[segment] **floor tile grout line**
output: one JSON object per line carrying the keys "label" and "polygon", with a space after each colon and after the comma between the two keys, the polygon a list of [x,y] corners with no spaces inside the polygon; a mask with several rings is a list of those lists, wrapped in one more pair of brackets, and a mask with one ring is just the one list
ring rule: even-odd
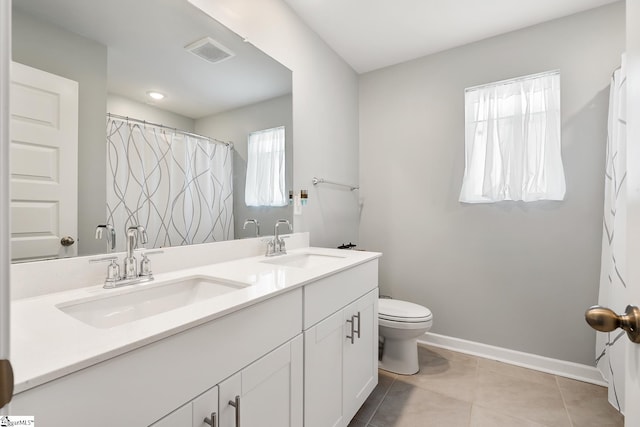
{"label": "floor tile grout line", "polygon": [[559,377],[556,375],[554,375],[556,386],[557,387],[561,397],[563,405],[571,427],[574,427],[574,423],[572,419],[571,415],[568,409],[564,394],[561,387],[560,386],[559,381]]}
{"label": "floor tile grout line", "polygon": [[478,397],[479,380],[480,370],[480,361],[478,357],[475,357],[476,364],[475,371],[475,381],[474,388],[473,399],[470,406],[469,419],[469,427],[471,427],[473,420],[472,415],[473,417],[473,409],[476,404]]}
{"label": "floor tile grout line", "polygon": [[[395,375],[392,382],[391,383],[387,388],[380,401],[376,406],[372,413],[366,421],[365,423],[365,427],[368,427],[371,421],[374,417],[380,407],[387,396],[391,388],[396,381],[397,379],[397,375]],[[373,427],[377,427],[375,426],[370,426]]]}

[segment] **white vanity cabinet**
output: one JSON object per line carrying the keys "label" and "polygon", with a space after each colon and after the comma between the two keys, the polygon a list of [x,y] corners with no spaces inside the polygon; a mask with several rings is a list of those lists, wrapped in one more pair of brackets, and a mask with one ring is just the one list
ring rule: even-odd
{"label": "white vanity cabinet", "polygon": [[[197,424],[201,415],[193,415],[202,408],[202,413],[210,413],[216,406],[201,401],[206,392],[234,375],[241,375],[243,390],[250,390],[248,403],[258,395],[255,390],[265,393],[264,384],[272,385],[266,373],[261,380],[259,372],[280,366],[276,378],[281,381],[282,371],[297,369],[298,374],[289,376],[301,379],[299,384],[291,380],[291,393],[302,388],[302,354],[291,349],[301,347],[302,303],[302,289],[298,288],[165,338],[20,393],[14,396],[11,409],[14,414],[34,415],[41,425],[54,425],[62,419],[65,426],[112,426],[115,418],[124,426],[159,426],[188,427],[192,425],[206,427],[204,423]],[[285,367],[274,362],[274,354],[290,354],[291,359]],[[279,392],[270,397],[291,406],[290,394]]]}
{"label": "white vanity cabinet", "polygon": [[[28,355],[33,362],[31,379],[40,381],[17,392],[11,403],[11,413],[35,416],[39,424],[52,425],[105,427],[113,425],[168,427],[206,427],[205,418],[213,421],[212,413],[216,413],[215,427],[313,427],[346,426],[377,384],[378,326],[377,315],[378,293],[378,254],[354,253],[349,256],[338,256],[333,268],[311,267],[306,271],[287,266],[272,269],[260,265],[257,271],[277,272],[291,288],[277,288],[264,295],[258,293],[260,300],[240,300],[224,312],[212,301],[188,308],[203,311],[204,315],[184,323],[171,323],[181,312],[164,313],[109,328],[95,328],[60,317],[65,315],[52,305],[51,319],[73,327],[76,334],[57,347],[30,330],[28,337],[35,342],[27,348],[46,350],[47,357],[56,359],[56,370],[40,368],[37,357]],[[252,297],[253,289],[249,288],[246,296]],[[238,261],[240,266],[253,265]],[[90,338],[88,343],[78,337]],[[134,334],[142,332],[143,339]]]}
{"label": "white vanity cabinet", "polygon": [[304,333],[305,347],[305,394],[304,409],[305,427],[346,426],[353,417],[377,384],[378,340],[377,303],[378,299],[377,280],[377,259],[305,286],[305,329]]}

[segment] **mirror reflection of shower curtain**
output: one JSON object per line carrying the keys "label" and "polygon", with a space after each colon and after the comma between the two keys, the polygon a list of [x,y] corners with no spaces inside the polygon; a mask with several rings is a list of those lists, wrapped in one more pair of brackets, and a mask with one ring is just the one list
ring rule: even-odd
{"label": "mirror reflection of shower curtain", "polygon": [[[623,54],[621,67],[614,72],[611,80],[607,143],[606,150],[605,188],[600,288],[598,304],[610,308],[618,313],[624,313],[627,301],[625,280],[626,210],[626,76],[625,58]],[[625,372],[625,356],[628,340],[624,331],[618,329],[609,333],[597,332],[596,345],[596,365],[608,383],[608,401],[616,408],[624,412]]]}
{"label": "mirror reflection of shower curtain", "polygon": [[[165,128],[131,122],[110,117],[107,122],[107,222],[113,225],[119,236],[123,236],[127,227],[134,225],[144,225],[148,235],[147,249],[226,240],[234,238],[232,171],[232,149],[226,145],[211,142],[205,139],[174,132]],[[125,238],[118,238],[117,252],[125,250]]]}

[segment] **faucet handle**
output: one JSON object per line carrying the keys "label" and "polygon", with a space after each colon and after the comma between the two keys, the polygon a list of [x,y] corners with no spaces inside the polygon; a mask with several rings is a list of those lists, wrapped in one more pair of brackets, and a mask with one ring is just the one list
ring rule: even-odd
{"label": "faucet handle", "polygon": [[110,263],[107,268],[107,274],[105,280],[105,287],[108,288],[114,287],[115,282],[116,282],[122,278],[120,274],[120,267],[117,262],[117,256],[108,256],[106,257],[102,257],[90,259],[89,262],[90,263],[111,262]]}
{"label": "faucet handle", "polygon": [[105,280],[105,284],[115,283],[117,281],[121,279],[120,272],[120,267],[115,259],[113,259],[107,268],[107,275]]}
{"label": "faucet handle", "polygon": [[148,257],[150,255],[165,253],[161,250],[151,250],[153,251],[142,252],[142,258],[140,262],[140,271],[139,275],[145,277],[153,277],[150,265],[150,261]]}
{"label": "faucet handle", "polygon": [[279,253],[285,255],[287,254],[285,241],[284,240],[285,238],[289,238],[289,236],[283,236],[279,238],[277,243],[278,251]]}
{"label": "faucet handle", "polygon": [[152,276],[152,273],[150,265],[150,261],[147,255],[147,253],[143,253],[142,255],[142,259],[140,263],[140,271],[139,275],[147,277]]}
{"label": "faucet handle", "polygon": [[275,239],[269,239],[268,244],[267,242],[267,247],[265,256],[272,256],[276,254],[276,244]]}

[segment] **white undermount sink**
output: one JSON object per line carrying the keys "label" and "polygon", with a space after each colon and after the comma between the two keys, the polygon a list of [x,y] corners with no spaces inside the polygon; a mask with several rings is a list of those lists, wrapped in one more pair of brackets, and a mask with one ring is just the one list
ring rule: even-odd
{"label": "white undermount sink", "polygon": [[342,256],[311,253],[301,253],[299,254],[292,254],[273,257],[262,260],[261,262],[269,264],[300,268],[312,268],[330,263],[340,259],[346,258]]}
{"label": "white undermount sink", "polygon": [[203,276],[191,276],[189,277],[158,283],[153,282],[143,285],[132,285],[127,288],[122,288],[117,295],[109,294],[104,296],[67,302],[56,305],[58,309],[84,323],[97,328],[109,328],[148,317],[232,292],[243,288],[249,285]]}

